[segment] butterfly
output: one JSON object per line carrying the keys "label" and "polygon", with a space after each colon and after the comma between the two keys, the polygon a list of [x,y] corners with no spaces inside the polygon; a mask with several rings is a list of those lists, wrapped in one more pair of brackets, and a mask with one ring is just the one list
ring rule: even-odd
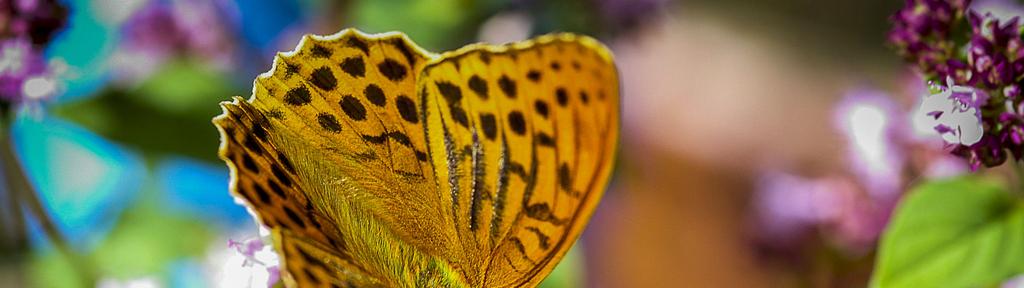
{"label": "butterfly", "polygon": [[270,71],[255,79],[252,98],[222,102],[223,114],[213,119],[222,137],[219,154],[231,171],[230,189],[271,232],[274,247],[282,259],[282,279],[289,287],[487,287],[536,286],[552,270],[581,233],[597,205],[610,178],[619,134],[619,80],[610,51],[592,38],[563,33],[502,45],[475,44],[441,54],[429,53],[398,32],[369,35],[349,28],[331,36],[305,35],[294,51],[278,54]]}

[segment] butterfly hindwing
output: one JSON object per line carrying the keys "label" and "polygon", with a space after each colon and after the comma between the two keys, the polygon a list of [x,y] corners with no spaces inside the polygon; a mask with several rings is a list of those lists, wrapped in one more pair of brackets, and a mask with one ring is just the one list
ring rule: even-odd
{"label": "butterfly hindwing", "polygon": [[601,195],[609,176],[618,134],[618,97],[617,74],[607,49],[589,38],[563,34],[542,37],[535,40],[503,46],[476,45],[445,54],[435,63],[425,67],[419,83],[427,121],[427,138],[441,193],[448,197],[464,257],[456,261],[473,286],[503,286],[536,285],[550,271],[579,235]]}

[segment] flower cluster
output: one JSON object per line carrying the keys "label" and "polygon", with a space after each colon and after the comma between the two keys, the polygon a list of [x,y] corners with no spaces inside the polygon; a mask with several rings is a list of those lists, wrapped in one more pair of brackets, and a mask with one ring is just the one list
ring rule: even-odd
{"label": "flower cluster", "polygon": [[941,79],[958,74],[968,65],[954,57],[955,45],[951,35],[953,28],[964,18],[963,13],[971,0],[906,0],[906,5],[892,17],[893,27],[888,36],[890,43],[896,48],[897,52],[909,62],[916,63],[924,73]]}
{"label": "flower cluster", "polygon": [[924,98],[922,111],[935,120],[933,128],[952,146],[952,153],[968,160],[973,170],[981,166],[992,167],[1001,165],[1011,156],[1018,160],[1024,157],[1024,114],[1021,91],[1024,80],[1024,44],[1021,37],[1021,27],[1018,17],[1000,18],[989,12],[979,12],[970,0],[907,0],[906,6],[892,17],[893,27],[888,40],[907,61],[913,63],[932,85],[931,95]]}
{"label": "flower cluster", "polygon": [[[928,125],[924,132],[933,134],[934,123],[909,123],[900,120],[916,113],[892,97],[907,98],[918,95],[926,90],[919,77],[906,77],[903,91],[894,95],[884,91],[865,87],[849,90],[843,99],[835,107],[833,118],[836,129],[845,139],[846,164],[833,171],[818,169],[811,176],[792,169],[770,167],[762,171],[754,196],[758,242],[768,251],[785,252],[812,238],[807,237],[809,232],[819,232],[834,246],[848,252],[866,252],[873,248],[907,185],[919,178],[941,178],[960,174],[967,170],[962,160],[945,152],[941,144],[928,141],[916,126]],[[960,99],[974,99],[959,93],[958,89],[949,93]],[[963,131],[967,128],[952,128]]]}
{"label": "flower cluster", "polygon": [[68,10],[57,1],[51,0],[0,0],[0,102],[8,104],[41,99],[55,95],[57,89],[56,76],[61,70],[48,63],[42,54],[43,49],[53,38],[59,29],[65,26]]}

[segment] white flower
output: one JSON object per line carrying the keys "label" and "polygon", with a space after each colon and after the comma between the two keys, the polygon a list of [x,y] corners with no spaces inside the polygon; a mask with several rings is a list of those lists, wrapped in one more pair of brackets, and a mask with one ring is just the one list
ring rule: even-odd
{"label": "white flower", "polygon": [[954,84],[952,78],[947,78],[947,86],[938,93],[929,95],[923,98],[916,117],[926,125],[935,129],[947,143],[969,146],[979,142],[984,133],[979,107],[987,101],[987,95],[969,86],[959,86]]}

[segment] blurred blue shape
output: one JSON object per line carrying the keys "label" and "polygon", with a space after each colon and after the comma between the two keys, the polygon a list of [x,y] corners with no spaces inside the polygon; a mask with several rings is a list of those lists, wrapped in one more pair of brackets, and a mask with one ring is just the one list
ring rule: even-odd
{"label": "blurred blue shape", "polygon": [[219,272],[217,271],[206,271],[203,266],[202,263],[194,260],[180,260],[174,262],[169,265],[168,274],[168,287],[175,288],[202,287],[208,287],[206,279],[203,277],[207,274]]}
{"label": "blurred blue shape", "polygon": [[214,165],[191,159],[178,157],[162,161],[158,166],[156,174],[167,207],[173,210],[179,211],[219,224],[233,227],[254,221],[245,208],[235,203],[233,197],[228,193],[229,171],[225,165]]}
{"label": "blurred blue shape", "polygon": [[[92,246],[112,229],[119,215],[134,199],[140,190],[146,170],[139,156],[84,129],[62,120],[47,116],[38,117],[24,116],[18,118],[12,127],[15,150],[30,180],[36,188],[43,205],[47,208],[57,227],[73,246],[80,248]],[[38,231],[30,231],[35,244],[44,239]]]}
{"label": "blurred blue shape", "polygon": [[66,28],[54,40],[47,48],[46,53],[47,59],[62,59],[67,63],[70,74],[66,83],[66,91],[56,98],[62,101],[72,100],[91,95],[105,84],[110,78],[107,60],[114,50],[116,35],[116,30],[101,22],[94,11],[92,1],[86,0],[71,0],[66,2],[71,10]]}
{"label": "blurred blue shape", "polygon": [[240,16],[240,23],[239,28],[242,35],[249,43],[262,51],[276,51],[276,41],[279,35],[289,27],[295,24],[300,20],[301,14],[301,10],[298,2],[294,0],[238,0],[236,1]]}

